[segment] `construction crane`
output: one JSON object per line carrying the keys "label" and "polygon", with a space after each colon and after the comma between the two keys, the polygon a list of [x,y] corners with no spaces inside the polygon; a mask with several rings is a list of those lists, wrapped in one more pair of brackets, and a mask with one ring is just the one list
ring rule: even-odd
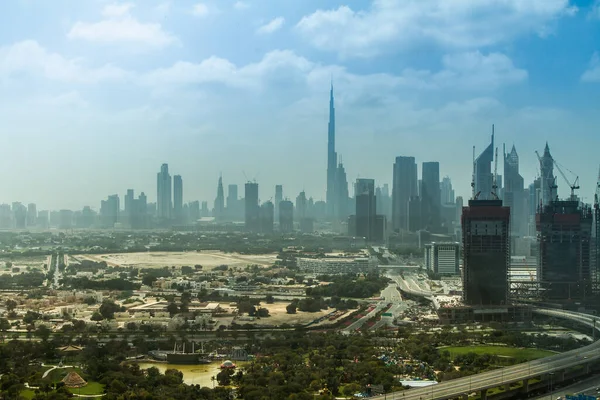
{"label": "construction crane", "polygon": [[[563,178],[567,183],[569,186],[571,190],[571,194],[570,199],[572,201],[576,201],[575,190],[580,189],[579,182],[579,178],[577,175],[575,179],[572,184],[566,176],[559,164],[554,160],[553,159],[554,164],[559,172]],[[572,174],[575,175],[572,171],[568,171]]]}
{"label": "construction crane", "polygon": [[491,193],[494,198],[494,199],[499,200],[499,196],[497,194],[498,185],[497,184],[497,176],[498,156],[498,147],[496,147],[495,152],[495,156],[494,173],[493,178],[492,193]]}

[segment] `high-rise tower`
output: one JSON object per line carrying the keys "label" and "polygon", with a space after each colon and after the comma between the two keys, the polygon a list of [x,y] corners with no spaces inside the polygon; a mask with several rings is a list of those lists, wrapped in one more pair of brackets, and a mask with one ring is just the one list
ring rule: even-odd
{"label": "high-rise tower", "polygon": [[465,303],[469,305],[502,305],[507,303],[509,290],[508,279],[510,260],[510,208],[502,206],[502,200],[470,200],[467,208],[463,206],[462,215],[463,268],[463,298]]}
{"label": "high-rise tower", "polygon": [[176,218],[178,223],[181,223],[183,219],[183,184],[181,175],[175,175],[173,178],[173,213],[175,218]]}
{"label": "high-rise tower", "polygon": [[164,220],[169,219],[171,215],[172,201],[171,178],[168,169],[168,164],[164,163],[161,167],[161,171],[157,175],[157,214],[158,218]]}
{"label": "high-rise tower", "polygon": [[409,220],[408,205],[410,199],[418,195],[417,182],[417,166],[414,157],[408,157],[400,156],[396,158],[393,168],[392,203],[392,226],[394,230],[407,230],[409,227]]}
{"label": "high-rise tower", "polygon": [[260,231],[260,209],[258,197],[258,183],[252,182],[247,182],[245,185],[245,227],[246,231],[255,233]]}
{"label": "high-rise tower", "polygon": [[513,145],[510,154],[504,154],[504,186],[503,197],[504,205],[510,207],[511,211],[511,234],[514,236],[526,236],[528,233],[528,217],[526,207],[526,200],[524,189],[524,180],[519,171],[519,158],[515,146]]}
{"label": "high-rise tower", "polygon": [[224,215],[225,203],[224,191],[223,187],[222,176],[220,176],[218,182],[217,195],[214,202],[213,216],[217,219],[222,219]]}
{"label": "high-rise tower", "polygon": [[556,185],[556,180],[553,174],[554,161],[550,152],[549,147],[547,141],[544,151],[544,153],[540,160],[541,185],[542,199],[542,206],[546,206],[555,200],[555,194],[554,190]]}
{"label": "high-rise tower", "polygon": [[326,191],[327,213],[329,217],[335,217],[335,211],[337,199],[336,192],[336,178],[338,166],[337,159],[337,155],[335,149],[335,113],[333,89],[333,85],[332,83],[330,90],[329,119],[328,128],[327,172],[327,186]]}
{"label": "high-rise tower", "polygon": [[492,191],[494,191],[493,186],[493,180],[492,167],[491,165],[494,159],[494,127],[492,126],[491,144],[483,151],[475,161],[474,165],[475,181],[475,193],[478,194],[478,199],[481,200],[493,199]]}

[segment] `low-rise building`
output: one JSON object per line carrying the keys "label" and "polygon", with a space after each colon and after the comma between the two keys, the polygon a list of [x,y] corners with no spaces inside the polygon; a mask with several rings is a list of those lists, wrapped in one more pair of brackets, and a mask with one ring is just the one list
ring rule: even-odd
{"label": "low-rise building", "polygon": [[297,266],[301,272],[315,274],[334,274],[357,273],[367,273],[376,270],[377,266],[377,259],[373,257],[326,257],[322,258],[297,258]]}
{"label": "low-rise building", "polygon": [[434,273],[442,275],[459,275],[460,273],[459,267],[460,257],[460,244],[455,242],[434,242],[425,245],[424,262],[426,269]]}

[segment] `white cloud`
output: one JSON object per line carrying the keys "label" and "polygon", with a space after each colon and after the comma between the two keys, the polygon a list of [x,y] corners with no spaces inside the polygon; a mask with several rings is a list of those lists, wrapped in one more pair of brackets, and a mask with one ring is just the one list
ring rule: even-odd
{"label": "white cloud", "polygon": [[141,78],[141,83],[149,86],[170,85],[189,85],[209,83],[221,83],[232,87],[245,88],[259,88],[267,76],[277,77],[276,72],[293,73],[300,71],[306,74],[316,65],[290,51],[275,50],[266,54],[261,61],[238,67],[229,60],[213,56],[199,63],[193,63],[180,61],[168,68],[159,69],[149,72]]}
{"label": "white cloud", "polygon": [[158,15],[162,15],[163,16],[166,14],[168,14],[171,8],[171,2],[169,1],[164,1],[166,2],[159,3],[154,9],[154,10]]}
{"label": "white cloud", "polygon": [[134,6],[134,4],[130,3],[114,3],[105,6],[102,12],[102,16],[109,18],[121,17],[127,15]]}
{"label": "white cloud", "polygon": [[495,89],[500,86],[506,84],[518,83],[527,79],[528,75],[527,71],[517,68],[513,65],[512,60],[505,55],[500,53],[491,53],[486,56],[478,52],[469,52],[444,56],[442,61],[445,69],[437,74],[433,75],[434,81],[441,86],[459,86],[470,89]]}
{"label": "white cloud", "polygon": [[319,49],[335,51],[345,56],[372,56],[383,52],[407,49],[425,43],[435,43],[446,47],[461,48],[474,48],[502,43],[519,35],[534,33],[544,35],[548,33],[551,22],[562,15],[573,15],[578,9],[569,4],[569,0],[491,0],[487,1],[473,0],[375,0],[368,10],[356,11],[345,5],[333,10],[319,10],[302,18],[295,27],[309,42]]}
{"label": "white cloud", "polygon": [[281,29],[284,24],[285,20],[283,17],[280,16],[273,19],[267,23],[263,25],[257,29],[257,33],[262,34],[269,34]]}
{"label": "white cloud", "polygon": [[79,21],[74,24],[67,36],[71,39],[79,39],[103,43],[131,43],[142,44],[154,47],[163,47],[176,42],[176,38],[169,33],[164,31],[160,23],[144,23],[131,16],[129,12],[132,8],[132,4],[127,3],[125,4],[115,4],[107,5],[103,10],[102,14],[106,19],[96,22],[85,22]]}
{"label": "white cloud", "polygon": [[0,76],[10,76],[22,72],[39,75],[50,80],[78,83],[94,83],[102,81],[116,81],[126,79],[129,74],[124,70],[109,64],[96,68],[87,67],[78,59],[68,59],[59,54],[50,52],[43,48],[37,41],[27,40],[0,49]]}
{"label": "white cloud", "polygon": [[313,62],[289,50],[277,50],[267,53],[260,61],[239,67],[226,59],[213,56],[198,63],[179,61],[170,67],[151,71],[140,78],[142,84],[152,86],[181,86],[211,83],[220,83],[231,87],[257,89],[267,87],[269,82],[284,83],[288,88],[297,83],[316,90],[325,86],[332,75],[336,82],[349,87],[362,94],[394,90],[400,88],[409,88],[417,90],[442,90],[446,89],[485,92],[493,91],[501,86],[520,82],[527,79],[527,71],[515,67],[510,59],[505,54],[495,53],[485,55],[478,52],[471,52],[446,55],[442,60],[443,69],[436,72],[424,70],[405,69],[396,75],[380,73],[360,75],[349,72],[341,65],[324,65]]}
{"label": "white cloud", "polygon": [[198,3],[194,5],[192,10],[192,14],[199,17],[203,17],[208,15],[210,11],[208,6],[202,3]]}
{"label": "white cloud", "polygon": [[247,9],[251,6],[249,4],[243,1],[236,1],[238,2],[234,3],[234,9],[238,10],[242,10]]}
{"label": "white cloud", "polygon": [[600,19],[600,0],[595,0],[593,4],[591,5],[590,10],[587,16],[588,16],[589,19]]}
{"label": "white cloud", "polygon": [[78,91],[72,91],[64,93],[54,96],[46,96],[39,99],[38,100],[39,105],[57,107],[66,107],[70,108],[75,107],[80,108],[87,107],[88,103],[84,100]]}
{"label": "white cloud", "polygon": [[581,75],[581,80],[585,82],[600,82],[600,56],[597,51],[593,55],[591,60],[589,64],[589,68]]}

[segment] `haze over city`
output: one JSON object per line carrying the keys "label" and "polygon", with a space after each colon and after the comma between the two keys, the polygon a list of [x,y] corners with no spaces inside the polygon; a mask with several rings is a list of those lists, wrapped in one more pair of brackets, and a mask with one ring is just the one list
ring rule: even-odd
{"label": "haze over city", "polygon": [[[0,129],[3,145],[1,202],[34,202],[45,209],[99,207],[99,200],[132,187],[155,200],[156,173],[163,162],[185,179],[184,201],[214,199],[219,173],[226,184],[255,179],[261,184],[260,200],[272,198],[274,184],[284,184],[285,196],[294,197],[302,188],[316,200],[325,200],[329,85],[333,79],[336,96],[336,148],[344,161],[349,183],[362,176],[391,185],[393,160],[400,155],[414,156],[418,161],[440,161],[440,174],[451,176],[457,195],[470,196],[472,145],[480,152],[488,145],[492,122],[496,127],[496,144],[516,145],[525,182],[532,182],[539,164],[533,150],[541,151],[548,140],[556,160],[581,177],[583,199],[591,202],[597,171],[599,85],[600,9],[598,2],[561,0],[464,2],[430,1],[356,1],[349,4],[337,1],[267,2],[240,1],[48,2],[22,0],[3,4],[0,16]],[[568,195],[564,185],[559,182],[559,194]]]}

